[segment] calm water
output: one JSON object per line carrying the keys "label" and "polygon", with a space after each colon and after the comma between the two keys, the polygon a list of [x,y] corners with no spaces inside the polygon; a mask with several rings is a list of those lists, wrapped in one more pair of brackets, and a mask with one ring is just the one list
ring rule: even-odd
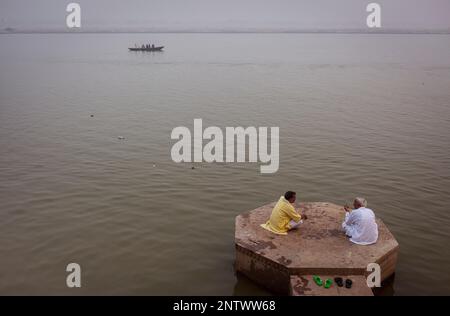
{"label": "calm water", "polygon": [[[0,294],[197,294],[201,295],[266,294],[249,282],[234,275],[234,218],[237,214],[275,200],[287,189],[296,190],[302,201],[326,201],[343,204],[356,195],[367,197],[370,206],[386,223],[399,241],[401,248],[394,288],[396,294],[450,294],[450,148],[450,35],[321,35],[281,34],[57,34],[51,35],[0,35]],[[202,118],[205,126],[280,126],[280,170],[274,175],[261,175],[257,164],[198,164],[193,171],[190,164],[175,164],[170,160],[171,130],[177,126],[193,127],[193,118]],[[65,287],[65,267],[70,261],[82,265],[83,287],[76,292]],[[129,53],[127,46],[150,41],[167,46],[164,53]]]}

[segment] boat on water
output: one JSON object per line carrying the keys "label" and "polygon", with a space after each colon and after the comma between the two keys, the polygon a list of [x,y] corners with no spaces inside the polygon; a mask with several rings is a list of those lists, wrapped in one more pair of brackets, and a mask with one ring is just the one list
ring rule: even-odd
{"label": "boat on water", "polygon": [[165,46],[152,46],[150,47],[141,47],[127,48],[131,51],[138,51],[149,52],[162,51],[164,47]]}

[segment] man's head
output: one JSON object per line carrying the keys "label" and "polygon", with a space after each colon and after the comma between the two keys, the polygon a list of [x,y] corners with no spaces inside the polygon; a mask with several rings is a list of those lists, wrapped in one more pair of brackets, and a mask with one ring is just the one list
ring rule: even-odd
{"label": "man's head", "polygon": [[296,199],[296,193],[292,191],[287,191],[284,196],[286,200],[287,200],[291,203],[294,203]]}
{"label": "man's head", "polygon": [[354,208],[357,209],[363,207],[367,207],[367,203],[366,199],[360,197],[356,197],[358,198],[355,198],[354,203]]}

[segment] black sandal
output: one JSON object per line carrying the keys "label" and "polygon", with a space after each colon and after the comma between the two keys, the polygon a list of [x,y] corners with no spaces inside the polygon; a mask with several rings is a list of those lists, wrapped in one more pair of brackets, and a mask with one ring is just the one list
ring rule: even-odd
{"label": "black sandal", "polygon": [[335,277],[334,279],[335,283],[339,286],[337,287],[343,287],[343,279],[340,277]]}
{"label": "black sandal", "polygon": [[347,278],[345,282],[345,286],[348,290],[349,289],[352,287],[352,282],[353,284],[352,280],[348,279]]}

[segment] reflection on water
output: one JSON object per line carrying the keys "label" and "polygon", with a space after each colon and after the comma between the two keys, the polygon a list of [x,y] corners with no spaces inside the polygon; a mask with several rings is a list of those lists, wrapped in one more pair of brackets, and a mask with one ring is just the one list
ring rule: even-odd
{"label": "reflection on water", "polygon": [[[449,144],[450,102],[450,37],[445,35],[331,35],[271,34],[117,34],[61,35],[1,35],[0,66],[0,212],[0,294],[72,294],[65,286],[65,265],[75,261],[82,266],[83,285],[81,294],[268,294],[234,275],[234,218],[237,214],[275,200],[288,189],[297,191],[300,199],[306,201],[326,201],[343,204],[357,195],[367,197],[371,208],[383,219],[400,243],[400,254],[394,286],[395,294],[450,294],[450,239],[448,206],[450,201]],[[280,126],[280,170],[274,175],[260,175],[258,165],[198,163],[193,170],[190,164],[174,164],[170,158],[170,132],[176,125],[192,128],[193,118],[202,118],[205,126]],[[156,42],[167,46],[163,54],[128,53],[127,47],[137,42]]]}

